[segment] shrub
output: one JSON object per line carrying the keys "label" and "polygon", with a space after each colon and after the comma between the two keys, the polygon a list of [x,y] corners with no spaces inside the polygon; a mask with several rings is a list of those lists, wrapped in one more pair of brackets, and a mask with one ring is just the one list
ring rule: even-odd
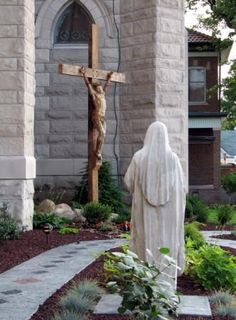
{"label": "shrub", "polygon": [[35,213],[33,217],[33,227],[37,229],[38,228],[43,228],[45,224],[49,223],[49,224],[53,226],[54,229],[59,229],[64,226],[67,222],[70,222],[67,219],[59,217],[54,214],[48,213]]}
{"label": "shrub", "polygon": [[188,196],[188,200],[192,206],[193,212],[193,216],[196,217],[196,220],[203,223],[207,222],[208,214],[208,210],[207,208],[201,199],[197,196]]}
{"label": "shrub", "polygon": [[223,205],[219,205],[217,209],[217,215],[218,221],[220,225],[222,228],[228,223],[229,223],[233,216],[234,208],[229,204],[225,204]]}
{"label": "shrub", "polygon": [[228,195],[230,195],[235,192],[236,192],[236,173],[231,172],[231,173],[228,174],[222,177],[221,176],[221,180],[222,186]]}
{"label": "shrub", "polygon": [[193,207],[191,202],[188,195],[186,198],[185,216],[185,218],[189,219],[193,218]]}
{"label": "shrub", "polygon": [[[99,202],[102,204],[109,205],[115,212],[120,214],[122,213],[126,213],[127,209],[126,205],[124,203],[124,195],[123,191],[119,187],[116,180],[112,176],[111,166],[108,162],[104,161],[99,171],[98,180],[99,198]],[[81,172],[82,177],[79,185],[77,188],[77,193],[74,198],[74,201],[85,205],[88,201],[88,167]]]}
{"label": "shrub", "polygon": [[235,293],[236,287],[236,258],[227,253],[227,252],[219,247],[205,244],[197,250],[191,250],[187,252],[189,265],[188,268],[187,273],[193,275],[196,281],[200,284],[206,289],[216,290],[223,289],[229,290]]}
{"label": "shrub", "polygon": [[83,214],[86,219],[88,223],[93,225],[98,223],[101,222],[107,221],[111,215],[112,211],[112,209],[110,206],[101,204],[97,202],[90,202],[84,206],[83,213]]}
{"label": "shrub", "polygon": [[19,236],[20,231],[17,225],[17,221],[9,216],[7,210],[8,212],[7,204],[3,202],[2,207],[0,207],[0,241],[4,241],[6,240],[18,238]]}
{"label": "shrub", "polygon": [[185,240],[190,239],[191,239],[193,243],[192,246],[195,249],[199,248],[201,246],[205,243],[204,237],[200,231],[199,230],[197,224],[193,222],[194,223],[186,224],[184,228],[185,230]]}
{"label": "shrub", "polygon": [[[130,310],[135,319],[167,319],[163,316],[167,310],[170,313],[176,313],[177,305],[179,301],[172,287],[168,282],[159,280],[162,273],[156,266],[141,261],[133,252],[127,250],[123,252],[106,253],[105,265],[105,270],[111,274],[113,281],[108,283],[109,288],[116,292],[119,292],[123,299],[120,308],[117,310],[122,314],[128,310]],[[175,265],[171,258],[168,257],[168,265]]]}

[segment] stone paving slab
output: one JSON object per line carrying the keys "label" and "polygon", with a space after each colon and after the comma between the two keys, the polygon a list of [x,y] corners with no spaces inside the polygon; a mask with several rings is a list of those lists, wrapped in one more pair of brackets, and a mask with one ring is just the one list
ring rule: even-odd
{"label": "stone paving slab", "polygon": [[39,305],[44,303],[52,294],[85,268],[91,263],[103,252],[112,248],[122,246],[126,241],[120,239],[107,240],[85,241],[78,243],[74,243],[52,249],[37,256],[5,272],[0,274],[0,320],[29,320],[33,314],[37,311]]}
{"label": "stone paving slab", "polygon": [[[210,306],[208,298],[205,296],[180,296],[180,303],[178,309],[178,314],[181,315],[187,315],[198,316],[211,317],[212,315]],[[105,294],[101,299],[97,305],[94,311],[94,314],[114,314],[112,315],[118,314],[118,311],[117,311],[121,304],[122,299],[120,295],[116,294]]]}
{"label": "stone paving slab", "polygon": [[230,248],[236,249],[236,241],[234,240],[221,239],[217,238],[211,238],[218,235],[226,234],[230,234],[232,232],[230,231],[217,231],[213,230],[215,231],[201,231],[204,236],[205,240],[209,243],[219,245],[217,246],[228,247],[232,247]]}

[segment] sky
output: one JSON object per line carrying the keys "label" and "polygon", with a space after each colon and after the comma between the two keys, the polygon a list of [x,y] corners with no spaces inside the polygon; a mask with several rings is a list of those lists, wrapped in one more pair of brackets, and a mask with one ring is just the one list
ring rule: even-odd
{"label": "sky", "polygon": [[[186,12],[185,17],[185,26],[190,28],[197,24],[197,19],[198,15],[204,14],[205,11],[203,7],[199,6],[196,12],[190,11]],[[229,60],[236,59],[236,36],[234,39],[234,42],[229,55]],[[225,65],[223,66],[222,67],[222,78],[226,77],[228,73],[230,67],[229,65]],[[223,29],[222,32],[222,36],[226,38],[228,31],[229,33],[229,29]],[[196,29],[199,31],[204,33],[209,34],[209,32],[203,29]]]}

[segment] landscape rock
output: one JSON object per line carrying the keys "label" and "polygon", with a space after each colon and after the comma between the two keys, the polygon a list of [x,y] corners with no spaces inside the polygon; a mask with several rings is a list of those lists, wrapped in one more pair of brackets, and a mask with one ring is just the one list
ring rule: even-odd
{"label": "landscape rock", "polygon": [[68,204],[62,203],[57,205],[53,211],[53,215],[54,214],[59,217],[68,219],[73,221],[74,220],[76,219],[76,214],[71,208]]}
{"label": "landscape rock", "polygon": [[74,209],[74,211],[76,215],[75,221],[78,222],[84,223],[86,220],[87,219],[83,216],[82,211],[81,209]]}
{"label": "landscape rock", "polygon": [[44,199],[38,206],[36,211],[38,212],[36,213],[52,213],[54,210],[56,206],[54,202],[53,201],[48,199]]}

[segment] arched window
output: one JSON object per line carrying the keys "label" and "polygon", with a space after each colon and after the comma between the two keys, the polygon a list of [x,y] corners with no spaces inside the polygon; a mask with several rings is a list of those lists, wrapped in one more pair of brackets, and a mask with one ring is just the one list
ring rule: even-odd
{"label": "arched window", "polygon": [[93,22],[91,17],[84,7],[80,4],[78,2],[74,1],[63,11],[58,20],[56,24],[54,40],[54,44],[87,44],[89,37],[89,25]]}

